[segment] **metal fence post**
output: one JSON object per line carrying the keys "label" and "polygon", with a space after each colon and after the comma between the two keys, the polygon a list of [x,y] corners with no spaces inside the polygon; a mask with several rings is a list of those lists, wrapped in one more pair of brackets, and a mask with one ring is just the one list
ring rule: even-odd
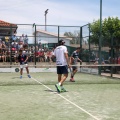
{"label": "metal fence post", "polygon": [[60,26],[58,26],[58,44],[59,42],[59,32]]}
{"label": "metal fence post", "polygon": [[[80,27],[80,47],[82,51],[82,27]],[[81,55],[81,59],[82,59],[82,55]],[[83,54],[81,53],[81,54]]]}
{"label": "metal fence post", "polygon": [[[101,64],[101,48],[102,36],[102,0],[100,0],[100,30],[99,43],[99,64]],[[99,66],[99,75],[101,75],[101,66]]]}
{"label": "metal fence post", "polygon": [[35,69],[36,67],[36,24],[35,26]]}

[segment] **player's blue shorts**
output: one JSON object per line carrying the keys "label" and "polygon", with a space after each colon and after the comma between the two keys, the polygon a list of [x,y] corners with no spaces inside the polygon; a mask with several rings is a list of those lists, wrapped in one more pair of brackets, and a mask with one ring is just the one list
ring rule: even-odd
{"label": "player's blue shorts", "polygon": [[66,65],[64,66],[57,66],[57,74],[68,74],[68,66]]}

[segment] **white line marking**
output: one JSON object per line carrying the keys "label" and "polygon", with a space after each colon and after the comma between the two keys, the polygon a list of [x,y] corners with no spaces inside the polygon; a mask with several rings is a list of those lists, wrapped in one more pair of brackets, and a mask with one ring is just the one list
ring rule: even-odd
{"label": "white line marking", "polygon": [[[62,98],[69,102],[70,103],[84,112],[96,120],[101,120],[99,119],[84,109],[71,101],[66,98],[60,94],[56,94],[58,95]],[[50,88],[39,81],[32,77],[32,79],[42,85],[46,88],[56,93],[58,93],[54,91]]]}

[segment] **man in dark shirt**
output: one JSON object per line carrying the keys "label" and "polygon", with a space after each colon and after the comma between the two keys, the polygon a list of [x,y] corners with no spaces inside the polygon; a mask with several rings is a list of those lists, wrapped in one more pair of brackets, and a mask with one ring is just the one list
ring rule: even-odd
{"label": "man in dark shirt", "polygon": [[29,74],[28,63],[27,65],[28,56],[24,53],[23,55],[23,50],[19,50],[19,53],[18,60],[20,64],[20,79],[22,79],[23,69],[24,68],[26,68],[26,71],[29,78],[31,78],[31,76]]}
{"label": "man in dark shirt", "polygon": [[81,62],[83,61],[79,59],[79,57],[80,47],[79,47],[77,48],[76,49],[71,55],[70,60],[70,64],[74,66],[72,66],[72,71],[70,80],[71,82],[75,82],[74,77],[74,76],[78,70],[77,63],[78,61]]}

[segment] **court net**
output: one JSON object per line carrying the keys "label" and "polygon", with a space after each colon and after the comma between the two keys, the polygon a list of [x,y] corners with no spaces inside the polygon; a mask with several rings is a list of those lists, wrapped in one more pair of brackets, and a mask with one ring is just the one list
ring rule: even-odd
{"label": "court net", "polygon": [[[24,85],[40,85],[40,84],[32,79],[33,78],[34,78],[39,81],[43,83],[43,84],[50,85],[55,85],[57,82],[56,66],[55,64],[49,65],[42,64],[38,65],[39,64],[35,65],[29,65],[29,68],[30,74],[32,78],[28,78],[25,67],[23,71],[22,79],[20,79],[20,72],[19,65],[1,65],[0,68],[0,86],[7,86]],[[119,84],[120,82],[120,76],[119,72],[114,74],[116,68],[118,71],[120,67],[120,65],[116,64],[117,65],[108,64],[106,65],[77,65],[78,71],[74,76],[75,83],[70,81],[71,75],[71,74],[73,71],[71,68],[72,72],[68,68],[69,73],[67,78],[65,82],[66,85],[85,84]],[[101,69],[101,75],[99,75],[99,69]],[[70,67],[74,67],[74,65]],[[113,72],[111,75],[111,71]],[[18,69],[18,71],[15,70]]]}

